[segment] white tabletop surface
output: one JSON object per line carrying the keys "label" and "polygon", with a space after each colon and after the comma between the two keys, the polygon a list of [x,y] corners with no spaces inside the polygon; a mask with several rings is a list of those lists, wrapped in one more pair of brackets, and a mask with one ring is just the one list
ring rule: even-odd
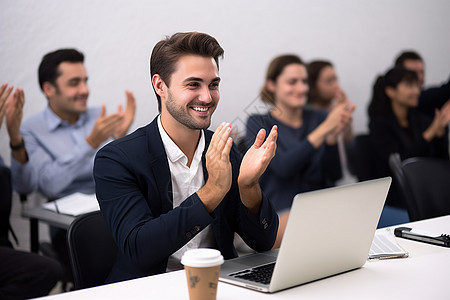
{"label": "white tabletop surface", "polygon": [[[443,247],[397,238],[398,243],[410,254],[409,258],[372,261],[367,261],[362,268],[342,274],[292,288],[272,294],[266,294],[219,282],[217,299],[247,299],[378,299],[450,299],[450,296],[446,288],[450,281],[450,248]],[[97,287],[45,297],[45,299],[170,299],[189,299],[184,270]],[[435,233],[450,233],[450,216],[438,218],[405,224],[406,226]]]}

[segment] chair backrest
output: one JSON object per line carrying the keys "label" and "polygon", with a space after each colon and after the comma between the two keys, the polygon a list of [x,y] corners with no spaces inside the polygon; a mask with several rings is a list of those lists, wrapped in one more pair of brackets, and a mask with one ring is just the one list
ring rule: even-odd
{"label": "chair backrest", "polygon": [[411,221],[415,221],[445,215],[450,214],[450,162],[446,160],[422,157],[409,158],[401,162],[399,154],[393,154],[390,158],[390,166],[394,176],[397,180],[404,199],[407,205],[408,212]]}
{"label": "chair backrest", "polygon": [[104,283],[116,259],[117,252],[117,248],[109,228],[100,211],[85,214],[78,217],[73,221],[69,227],[67,236],[69,253],[73,272],[74,282],[74,289],[81,289],[101,285]]}
{"label": "chair backrest", "polygon": [[379,174],[377,163],[374,159],[374,147],[372,146],[372,142],[368,134],[360,134],[355,136],[355,137],[349,146],[347,146],[347,159],[350,171],[358,178],[358,181],[365,181],[382,177],[381,175],[387,175],[385,174]]}
{"label": "chair backrest", "polygon": [[401,197],[396,201],[402,203],[406,206],[410,220],[413,221],[413,218],[410,216],[417,216],[418,212],[417,213],[418,209],[416,205],[416,201],[413,200],[413,195],[408,183],[405,177],[402,161],[399,153],[392,153],[389,157],[389,166],[392,174],[393,180],[391,187],[395,189],[395,197]]}

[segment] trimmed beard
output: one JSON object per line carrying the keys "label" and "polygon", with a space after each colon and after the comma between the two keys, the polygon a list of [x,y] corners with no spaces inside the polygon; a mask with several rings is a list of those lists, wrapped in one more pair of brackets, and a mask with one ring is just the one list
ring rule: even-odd
{"label": "trimmed beard", "polygon": [[[205,122],[201,122],[207,124],[201,124],[198,122],[184,110],[184,108],[177,106],[176,101],[168,90],[168,97],[165,105],[168,112],[174,119],[185,126],[190,129],[198,130],[207,129],[210,125],[212,112],[206,119],[205,117]],[[211,110],[215,108],[215,105],[209,106]],[[197,106],[206,106],[201,104]],[[188,104],[191,105],[193,104]]]}

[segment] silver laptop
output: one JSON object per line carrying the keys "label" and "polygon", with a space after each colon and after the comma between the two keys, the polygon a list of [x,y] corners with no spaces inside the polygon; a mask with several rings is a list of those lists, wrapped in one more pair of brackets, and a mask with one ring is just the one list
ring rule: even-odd
{"label": "silver laptop", "polygon": [[264,292],[274,292],[344,272],[361,267],[366,262],[374,235],[391,182],[391,177],[379,179],[299,194],[294,197],[293,203],[280,249],[252,254],[225,261],[220,272],[220,281]]}

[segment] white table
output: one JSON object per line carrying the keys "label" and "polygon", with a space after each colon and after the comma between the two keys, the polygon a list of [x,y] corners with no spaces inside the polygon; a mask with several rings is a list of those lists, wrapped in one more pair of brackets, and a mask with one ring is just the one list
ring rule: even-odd
{"label": "white table", "polygon": [[[362,268],[272,294],[266,294],[219,282],[217,299],[221,300],[230,299],[243,299],[247,300],[256,299],[373,299],[381,300],[388,299],[450,299],[447,286],[450,282],[450,248],[443,247],[397,238],[398,243],[410,254],[410,258],[375,261],[368,261]],[[147,277],[93,288],[44,297],[46,299],[169,299],[189,299],[184,270],[160,275]],[[438,218],[405,224],[405,226],[437,233],[450,233],[450,216]]]}

